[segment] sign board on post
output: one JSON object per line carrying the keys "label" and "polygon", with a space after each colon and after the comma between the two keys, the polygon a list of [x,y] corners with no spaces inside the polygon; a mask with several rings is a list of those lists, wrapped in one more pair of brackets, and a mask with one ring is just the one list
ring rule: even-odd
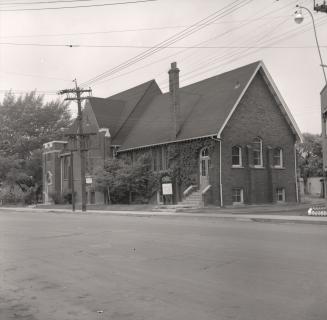
{"label": "sign board on post", "polygon": [[92,177],[86,177],[86,184],[92,184]]}
{"label": "sign board on post", "polygon": [[173,198],[173,186],[172,179],[169,175],[165,175],[161,177],[161,184],[162,194],[164,199],[164,203],[167,204],[167,203],[172,204]]}
{"label": "sign board on post", "polygon": [[173,194],[172,187],[172,183],[163,183],[162,186],[162,191],[163,195],[171,195]]}

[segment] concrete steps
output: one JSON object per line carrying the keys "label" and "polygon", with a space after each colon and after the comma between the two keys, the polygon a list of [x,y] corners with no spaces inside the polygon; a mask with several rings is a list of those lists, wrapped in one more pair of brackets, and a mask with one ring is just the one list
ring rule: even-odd
{"label": "concrete steps", "polygon": [[194,191],[182,201],[178,203],[178,206],[181,207],[203,207],[202,196],[202,192],[200,191]]}

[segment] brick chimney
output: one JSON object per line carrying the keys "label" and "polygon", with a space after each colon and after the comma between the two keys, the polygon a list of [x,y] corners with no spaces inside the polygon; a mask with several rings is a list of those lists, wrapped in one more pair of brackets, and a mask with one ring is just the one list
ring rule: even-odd
{"label": "brick chimney", "polygon": [[172,127],[171,125],[172,130],[171,135],[173,140],[175,140],[179,131],[180,127],[180,111],[179,90],[179,73],[180,71],[177,67],[177,66],[176,62],[172,62],[174,63],[171,63],[171,68],[168,72],[169,76],[169,90],[171,98],[171,103],[170,107],[171,113]]}

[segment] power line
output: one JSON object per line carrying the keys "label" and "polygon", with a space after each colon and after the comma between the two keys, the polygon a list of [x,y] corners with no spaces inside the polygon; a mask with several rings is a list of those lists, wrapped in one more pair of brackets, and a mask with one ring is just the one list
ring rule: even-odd
{"label": "power line", "polygon": [[237,0],[230,5],[226,6],[203,19],[182,31],[176,34],[157,44],[156,46],[141,53],[132,58],[129,59],[113,68],[102,73],[98,75],[83,83],[82,82],[82,86],[89,85],[94,83],[107,77],[136,63],[163,49],[157,47],[161,45],[170,45],[188,36],[210,24],[218,19],[223,17],[230,13],[234,9],[238,9],[249,3],[254,0],[250,0],[246,2]]}
{"label": "power line", "polygon": [[[272,10],[267,13],[260,15],[257,19],[253,19],[234,28],[230,29],[215,36],[200,42],[196,44],[196,46],[200,46],[213,40],[220,38],[225,35],[229,34],[229,33],[248,25],[257,20],[259,20],[263,18],[269,17],[270,14],[273,14],[290,6],[294,4],[288,4],[285,5],[281,8]],[[96,85],[99,85],[107,81],[121,77],[145,68],[152,65],[176,56],[193,49],[184,49],[172,54],[171,54],[155,61],[144,65],[127,72],[114,76],[102,81],[97,83]],[[256,14],[261,13],[260,9]],[[243,20],[246,21],[248,20]]]}
{"label": "power line", "polygon": [[[220,64],[225,63],[224,64],[232,62],[242,57],[242,58],[249,55],[254,53],[261,49],[257,49],[253,51],[249,52],[250,48],[245,50],[241,51],[233,53],[234,54],[227,53],[222,57],[216,59]],[[271,40],[273,44],[274,43],[284,40],[301,32],[305,32],[310,31],[311,27],[304,30],[292,30],[285,32],[281,35],[273,37],[272,39],[268,39],[268,41]],[[210,65],[210,69],[203,70],[204,69],[202,68],[198,68],[181,76],[181,78],[187,79],[191,79],[197,76],[207,72],[214,69],[213,68],[212,63]],[[190,77],[188,76],[187,75],[195,72],[200,69],[203,71],[201,71]],[[325,24],[327,23],[327,20],[323,19],[321,19],[324,25]],[[302,27],[307,27],[310,23],[306,24],[308,25],[306,25]]]}
{"label": "power line", "polygon": [[37,11],[50,10],[69,9],[85,8],[94,7],[101,7],[108,6],[121,5],[130,4],[141,3],[157,1],[158,0],[136,0],[134,1],[121,2],[109,3],[101,4],[85,5],[71,6],[51,7],[32,8],[14,9],[0,9],[0,12],[4,12],[31,11]]}
{"label": "power line", "polygon": [[[158,27],[140,28],[122,29],[112,30],[100,31],[86,32],[66,33],[38,34],[22,35],[18,35],[0,36],[0,39],[9,38],[22,38],[45,37],[59,37],[85,35],[90,35],[118,33],[133,32],[146,31],[150,31],[175,29],[179,29],[188,27],[191,25],[178,25],[174,26],[164,26]],[[245,19],[229,21],[212,22],[213,25],[218,24],[230,23],[249,22],[255,21],[263,19],[278,19],[292,16],[290,15],[288,16],[284,16],[266,17],[251,19]]]}
{"label": "power line", "polygon": [[[142,49],[146,49],[153,48],[153,46],[129,45],[94,45],[72,44],[53,44],[31,43],[20,43],[4,42],[0,42],[0,45],[23,46],[51,47],[58,47],[81,48],[119,48]],[[307,49],[316,48],[316,46],[256,46],[252,45],[246,46],[230,46],[227,45],[223,46],[158,46],[155,48],[166,49],[230,49],[249,48],[270,49]],[[327,45],[321,45],[319,46],[326,49]]]}
{"label": "power line", "polygon": [[95,0],[58,0],[56,1],[46,1],[28,2],[0,2],[0,6],[8,6],[27,5],[44,4],[60,3],[64,3],[81,2],[91,2]]}
{"label": "power line", "polygon": [[71,82],[71,80],[65,79],[64,78],[52,77],[40,75],[32,74],[28,74],[15,72],[0,70],[0,73],[2,73],[6,74],[22,76],[29,77],[41,78],[55,80]]}
{"label": "power line", "polygon": [[[195,75],[199,75],[207,72],[211,70],[212,70],[212,63],[215,61],[220,61],[224,61],[224,64],[234,61],[239,58],[241,54],[243,57],[253,53],[261,49],[262,48],[253,48],[257,50],[252,51],[248,51],[252,49],[250,48],[245,49],[247,50],[238,50],[232,54],[229,52],[217,58],[215,57],[211,61],[207,59],[206,60],[206,65],[210,65],[210,67],[203,71],[203,67],[199,67],[192,71],[182,75],[181,74],[181,78],[185,77],[185,75],[188,80],[190,77],[186,75],[193,73],[198,70],[200,69],[202,70]],[[269,37],[267,40],[267,34],[262,37],[264,41],[263,41],[261,45],[268,44],[273,44],[268,40],[274,40],[273,43],[289,38],[291,36],[304,31],[300,30],[296,31],[297,30],[292,30],[285,32],[281,35],[276,36],[269,39]],[[303,29],[307,26],[311,24],[309,22],[307,25],[303,26]],[[280,28],[276,27],[276,31]],[[192,79],[195,76],[191,76]],[[310,28],[306,30],[306,31],[310,29]],[[259,40],[255,40],[256,42]],[[232,57],[234,56],[235,58]]]}

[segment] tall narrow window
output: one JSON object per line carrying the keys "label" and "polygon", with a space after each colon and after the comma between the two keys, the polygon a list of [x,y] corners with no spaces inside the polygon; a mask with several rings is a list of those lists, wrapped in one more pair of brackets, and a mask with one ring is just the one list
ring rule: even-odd
{"label": "tall narrow window", "polygon": [[200,155],[201,159],[201,176],[204,177],[208,176],[209,162],[210,158],[209,157],[209,151],[207,147],[206,147],[202,149]]}
{"label": "tall narrow window", "polygon": [[237,146],[233,146],[232,149],[232,166],[242,166],[242,151],[241,147]]}
{"label": "tall narrow window", "polygon": [[276,191],[276,198],[277,202],[284,202],[285,200],[285,189],[283,188],[277,188]]}
{"label": "tall narrow window", "polygon": [[158,171],[158,167],[157,154],[157,149],[153,149],[152,152],[153,165],[153,169],[155,172]]}
{"label": "tall narrow window", "polygon": [[206,160],[202,160],[201,163],[201,174],[202,176],[206,176],[207,175],[206,168]]}
{"label": "tall narrow window", "polygon": [[280,169],[283,165],[283,153],[281,148],[275,148],[273,151],[273,166],[275,167],[279,167]]}
{"label": "tall narrow window", "polygon": [[63,159],[63,179],[65,180],[69,179],[70,169],[70,158],[67,156],[66,155]]}
{"label": "tall narrow window", "polygon": [[262,167],[263,165],[262,148],[262,140],[259,138],[255,138],[253,141],[253,165],[257,167]]}
{"label": "tall narrow window", "polygon": [[160,147],[158,149],[158,163],[159,171],[163,170],[163,149],[164,148]]}
{"label": "tall narrow window", "polygon": [[243,199],[243,189],[241,188],[233,188],[232,191],[232,200],[233,204],[240,204],[244,202]]}
{"label": "tall narrow window", "polygon": [[168,155],[167,146],[162,146],[162,150],[163,164],[163,170],[167,170],[169,167]]}

